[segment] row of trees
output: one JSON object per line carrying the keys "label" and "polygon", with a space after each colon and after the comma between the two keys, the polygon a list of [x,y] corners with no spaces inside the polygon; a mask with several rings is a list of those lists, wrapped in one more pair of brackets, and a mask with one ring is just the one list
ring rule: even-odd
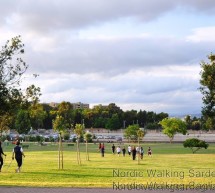
{"label": "row of trees", "polygon": [[[161,130],[161,126],[159,122],[170,116],[166,113],[157,113],[150,111],[137,111],[133,110],[125,112],[113,103],[106,106],[98,105],[91,109],[73,109],[71,102],[62,102],[56,107],[52,107],[47,104],[35,104],[27,109],[29,110],[19,110],[15,118],[14,127],[21,133],[26,133],[31,127],[35,129],[42,128],[48,129],[53,128],[53,121],[60,116],[66,123],[66,128],[74,128],[76,124],[84,124],[86,128],[104,128],[112,130],[123,129],[130,125],[138,124],[142,128],[153,130]],[[192,117],[188,115],[184,118],[186,125],[187,129],[195,130],[206,129],[205,126],[203,129],[201,123],[203,120],[202,118]]]}

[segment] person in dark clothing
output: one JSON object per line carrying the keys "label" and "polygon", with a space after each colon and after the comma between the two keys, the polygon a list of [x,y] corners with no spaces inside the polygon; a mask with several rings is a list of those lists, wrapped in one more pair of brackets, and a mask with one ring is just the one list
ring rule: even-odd
{"label": "person in dark clothing", "polygon": [[15,156],[15,157],[18,167],[15,171],[16,172],[20,172],[21,170],[20,171],[22,164],[22,156],[26,157],[24,156],[26,155],[24,155],[22,147],[19,146],[20,144],[19,140],[18,142],[17,140],[16,145],[13,150],[12,160],[13,158],[14,160],[14,154]]}
{"label": "person in dark clothing", "polygon": [[112,153],[115,154],[115,145],[113,143],[112,148]]}
{"label": "person in dark clothing", "polygon": [[148,156],[152,156],[152,151],[150,147],[148,149]]}
{"label": "person in dark clothing", "polygon": [[131,151],[132,153],[132,159],[135,160],[136,158],[136,152],[137,154],[136,149],[136,147],[134,146]]}
{"label": "person in dark clothing", "polygon": [[123,147],[122,151],[124,158],[125,156],[126,151],[125,147]]}
{"label": "person in dark clothing", "polygon": [[0,173],[3,165],[4,164],[2,155],[6,156],[6,153],[5,155],[1,146],[1,140],[0,143]]}
{"label": "person in dark clothing", "polygon": [[104,142],[101,146],[101,156],[104,157],[105,149]]}
{"label": "person in dark clothing", "polygon": [[99,143],[99,148],[98,146],[99,150],[97,151],[101,151],[101,147],[102,145],[103,144]]}

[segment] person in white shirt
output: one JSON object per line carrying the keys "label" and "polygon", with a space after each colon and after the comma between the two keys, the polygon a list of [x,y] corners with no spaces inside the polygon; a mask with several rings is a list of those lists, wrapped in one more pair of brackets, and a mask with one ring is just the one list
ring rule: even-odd
{"label": "person in white shirt", "polygon": [[119,156],[120,156],[121,150],[122,149],[118,146],[116,150],[118,155]]}
{"label": "person in white shirt", "polygon": [[14,159],[14,154],[15,156],[15,158],[17,162],[18,168],[14,171],[19,172],[20,172],[20,169],[22,165],[22,156],[26,157],[24,156],[26,155],[24,155],[22,147],[18,146],[20,145],[20,143],[18,140],[16,143],[16,147],[14,147],[13,152],[12,159]]}
{"label": "person in white shirt", "polygon": [[131,146],[129,144],[128,149],[128,153],[130,157],[131,154]]}

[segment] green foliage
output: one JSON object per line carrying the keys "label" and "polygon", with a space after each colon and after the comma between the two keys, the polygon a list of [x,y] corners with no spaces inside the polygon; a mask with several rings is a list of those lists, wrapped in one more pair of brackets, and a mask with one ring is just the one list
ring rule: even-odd
{"label": "green foliage", "polygon": [[186,149],[187,147],[191,149],[193,153],[194,153],[201,149],[202,148],[203,148],[207,149],[209,145],[209,143],[208,145],[205,141],[197,139],[198,138],[193,138],[189,139],[186,139],[188,140],[184,141],[183,145]]}
{"label": "green foliage", "polygon": [[93,127],[98,128],[105,128],[106,123],[107,125],[108,119],[109,118],[98,117],[97,119],[96,117],[93,125]]}
{"label": "green foliage", "polygon": [[200,130],[201,128],[201,124],[199,120],[197,121],[193,121],[191,125],[191,129],[194,130]]}
{"label": "green foliage", "polygon": [[66,134],[65,132],[63,136],[64,140],[69,140],[70,139],[70,135],[69,132],[66,132]]}
{"label": "green foliage", "polygon": [[67,129],[68,124],[67,123],[63,117],[58,115],[55,120],[54,119],[53,126],[54,130],[59,132],[59,133],[63,134]]}
{"label": "green foliage", "polygon": [[3,47],[2,45],[2,50],[0,50],[0,108],[0,116],[6,113],[12,114],[17,107],[21,102],[22,100],[22,96],[21,89],[16,87],[18,87],[19,86],[21,78],[28,66],[26,64],[19,56],[23,54],[24,52],[24,48],[23,50],[24,45],[21,41],[21,38],[22,37],[18,36],[13,38],[9,41],[9,39]]}
{"label": "green foliage", "polygon": [[191,129],[192,122],[191,117],[192,116],[189,115],[185,116],[185,120],[184,118],[186,125],[187,123],[187,129]]}
{"label": "green foliage", "polygon": [[92,142],[92,139],[93,135],[91,133],[87,132],[84,134],[84,140],[87,142]]}
{"label": "green foliage", "polygon": [[77,136],[79,139],[83,134],[83,125],[81,124],[76,124],[75,127],[74,132]]}
{"label": "green foliage", "polygon": [[201,84],[200,90],[203,95],[203,100],[204,106],[202,109],[202,113],[204,120],[204,122],[207,122],[209,118],[209,122],[205,124],[205,128],[208,130],[211,129],[215,129],[215,77],[215,55],[211,54],[208,58],[210,61],[210,63],[202,62],[200,63],[202,69],[200,74],[201,74],[200,84]]}
{"label": "green foliage", "polygon": [[144,137],[145,133],[143,130],[139,129],[137,131],[137,137],[141,139],[142,138]]}
{"label": "green foliage", "polygon": [[145,128],[145,129],[150,130],[155,130],[160,128],[158,123],[148,123]]}
{"label": "green foliage", "polygon": [[[2,116],[6,115],[10,116],[10,121],[8,118],[8,122],[3,123],[8,127],[4,127],[4,129],[13,125],[15,121],[20,130],[26,132],[24,127],[28,125],[28,119],[23,121],[19,120],[15,120],[20,109],[27,110],[31,103],[39,100],[40,93],[40,89],[32,85],[28,87],[25,91],[22,91],[20,83],[21,83],[22,78],[28,67],[21,57],[24,53],[24,44],[23,44],[20,36],[16,36],[9,41],[9,39],[0,51],[0,108],[0,118],[2,121]],[[25,117],[23,113],[19,116]]]}
{"label": "green foliage", "polygon": [[29,141],[32,142],[36,142],[37,140],[36,136],[29,136]]}
{"label": "green foliage", "polygon": [[32,105],[29,108],[29,113],[31,122],[31,126],[35,129],[42,128],[43,124],[43,120],[46,118],[47,114],[43,109],[43,106],[40,104],[37,103]]}
{"label": "green foliage", "polygon": [[23,109],[19,110],[18,114],[17,114],[15,123],[15,127],[18,132],[18,133],[27,134],[30,130],[31,126],[29,114],[27,110],[21,110]]}
{"label": "green foliage", "polygon": [[176,118],[166,118],[164,119],[158,123],[161,124],[161,125],[163,129],[163,133],[167,135],[170,139],[170,143],[171,143],[173,139],[175,134],[177,133],[181,133],[185,135],[187,131],[187,126],[185,122],[180,119]]}
{"label": "green foliage", "polygon": [[7,113],[3,114],[5,115],[0,116],[0,136],[2,136],[3,131],[7,131],[9,128],[9,124],[11,123],[12,119],[12,117]]}
{"label": "green foliage", "polygon": [[37,135],[35,138],[36,141],[39,142],[43,142],[45,140],[44,137]]}
{"label": "green foliage", "polygon": [[124,136],[128,139],[135,140],[139,139],[138,138],[139,125],[137,124],[133,124],[135,125],[130,125],[125,129]]}
{"label": "green foliage", "polygon": [[121,124],[119,119],[118,114],[113,114],[111,118],[109,119],[108,120],[105,127],[106,129],[115,130],[120,129],[121,128]]}

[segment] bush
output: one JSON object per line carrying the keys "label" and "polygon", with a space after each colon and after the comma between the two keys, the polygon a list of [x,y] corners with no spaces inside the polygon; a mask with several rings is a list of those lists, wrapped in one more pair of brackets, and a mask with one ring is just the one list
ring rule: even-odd
{"label": "bush", "polygon": [[4,135],[3,135],[0,137],[0,141],[4,141],[8,138]]}
{"label": "bush", "polygon": [[76,142],[77,138],[74,137],[72,140],[72,142]]}
{"label": "bush", "polygon": [[29,136],[29,141],[32,142],[36,142],[37,140],[35,136]]}
{"label": "bush", "polygon": [[64,140],[69,140],[70,138],[70,134],[69,133],[65,133],[63,137],[64,137]]}
{"label": "bush", "polygon": [[186,149],[187,147],[191,149],[193,153],[194,153],[201,149],[202,148],[203,148],[207,149],[209,145],[209,143],[208,145],[205,141],[197,139],[198,138],[193,138],[189,139],[186,139],[188,140],[184,141],[183,145]]}
{"label": "bush", "polygon": [[50,138],[44,138],[45,143],[46,142],[50,142]]}
{"label": "bush", "polygon": [[52,135],[49,139],[50,142],[55,142],[54,136],[53,138]]}

